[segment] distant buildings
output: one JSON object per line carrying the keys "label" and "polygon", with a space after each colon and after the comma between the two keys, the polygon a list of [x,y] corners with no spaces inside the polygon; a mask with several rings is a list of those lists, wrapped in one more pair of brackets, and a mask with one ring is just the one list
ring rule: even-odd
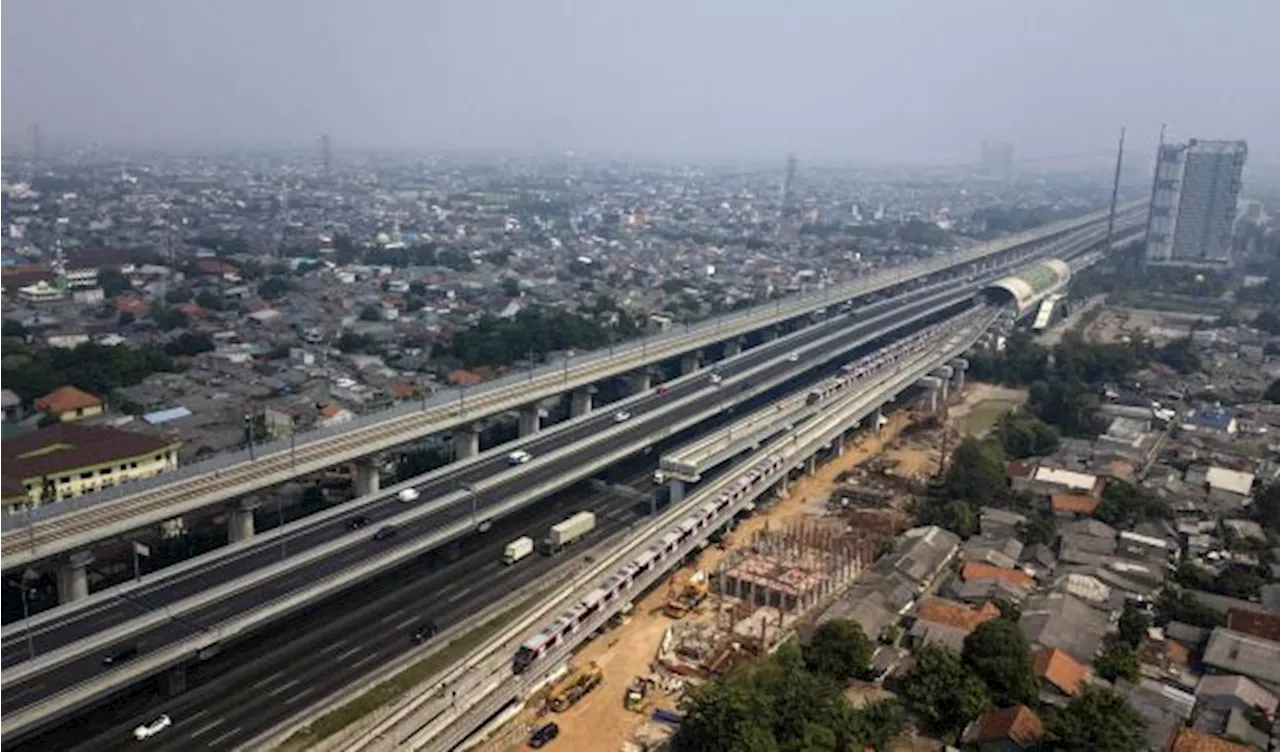
{"label": "distant buildings", "polygon": [[1013,161],[1013,144],[1005,142],[993,143],[984,139],[980,155],[980,172],[985,177],[1007,182],[1012,179]]}
{"label": "distant buildings", "polygon": [[1198,266],[1224,266],[1230,264],[1231,238],[1247,150],[1246,141],[1202,141],[1194,139],[1185,144],[1165,144],[1160,147],[1153,187],[1146,260],[1150,264]]}

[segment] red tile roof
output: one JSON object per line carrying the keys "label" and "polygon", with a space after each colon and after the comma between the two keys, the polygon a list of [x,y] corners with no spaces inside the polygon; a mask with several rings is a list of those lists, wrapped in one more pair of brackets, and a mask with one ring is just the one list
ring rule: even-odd
{"label": "red tile roof", "polygon": [[66,412],[95,407],[101,407],[103,403],[98,397],[69,385],[61,387],[46,395],[35,400],[36,409],[45,413],[59,415]]}
{"label": "red tile roof", "polygon": [[1056,494],[1051,497],[1052,511],[1056,513],[1077,514],[1087,516],[1093,514],[1099,504],[1099,500],[1089,495],[1079,494]]}
{"label": "red tile roof", "polygon": [[979,607],[971,608],[964,604],[941,598],[930,597],[922,600],[917,610],[917,617],[922,620],[941,624],[965,631],[971,631],[981,624],[1000,617],[1000,608],[989,602],[984,603]]}
{"label": "red tile roof", "polygon": [[1251,752],[1252,748],[1246,745],[1235,743],[1193,728],[1183,728],[1178,732],[1169,748],[1169,752]]}
{"label": "red tile roof", "polygon": [[1275,642],[1280,642],[1280,615],[1235,608],[1230,608],[1228,612],[1227,625],[1229,629],[1241,632]]}
{"label": "red tile roof", "polygon": [[1043,735],[1042,722],[1033,710],[1021,704],[1006,708],[990,710],[982,714],[975,722],[975,727],[965,735],[965,741],[975,744],[983,744],[1008,740],[1024,748],[1030,747],[1037,743]]}
{"label": "red tile roof", "polygon": [[968,581],[976,579],[997,579],[1026,590],[1034,588],[1034,579],[1020,570],[1007,569],[982,562],[973,561],[965,563],[961,572],[961,576],[964,581]]}
{"label": "red tile roof", "polygon": [[1055,648],[1050,650],[1039,650],[1033,657],[1033,670],[1037,677],[1046,681],[1067,695],[1074,695],[1078,693],[1087,676],[1087,670],[1085,666],[1064,651]]}

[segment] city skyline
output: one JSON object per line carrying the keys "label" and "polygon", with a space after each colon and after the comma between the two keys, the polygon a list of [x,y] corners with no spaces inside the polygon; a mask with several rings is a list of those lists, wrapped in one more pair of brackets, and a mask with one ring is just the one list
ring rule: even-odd
{"label": "city skyline", "polygon": [[1260,94],[1280,58],[1264,32],[1280,23],[1280,6],[1256,1],[1214,10],[1138,3],[1108,9],[1106,24],[1078,8],[1032,8],[998,1],[969,6],[917,3],[907,10],[823,4],[732,12],[722,3],[581,8],[552,2],[533,8],[495,4],[429,8],[389,1],[358,9],[320,3],[290,10],[229,5],[184,7],[144,0],[109,5],[67,1],[10,4],[4,29],[5,142],[24,141],[33,123],[42,127],[45,140],[182,146],[307,146],[328,132],[339,149],[386,148],[444,153],[461,151],[558,152],[680,159],[773,158],[794,150],[812,164],[831,162],[938,164],[970,163],[981,140],[1015,144],[1017,154],[1038,157],[1109,152],[1118,126],[1127,125],[1137,151],[1152,151],[1161,123],[1170,123],[1177,137],[1248,138],[1254,167],[1280,163],[1280,140],[1264,126],[1280,120],[1280,104]]}

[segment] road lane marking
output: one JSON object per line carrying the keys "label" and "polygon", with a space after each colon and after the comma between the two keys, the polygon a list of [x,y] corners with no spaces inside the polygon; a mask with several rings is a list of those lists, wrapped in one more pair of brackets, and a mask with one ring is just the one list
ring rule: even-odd
{"label": "road lane marking", "polygon": [[282,702],[286,705],[290,705],[313,693],[316,687],[310,687],[303,691],[292,695],[287,699]]}
{"label": "road lane marking", "polygon": [[190,734],[190,738],[195,738],[224,723],[226,719],[225,717],[221,717],[201,727]]}
{"label": "road lane marking", "polygon": [[402,629],[414,622],[419,618],[415,615],[403,620],[395,625],[396,629]]}
{"label": "road lane marking", "polygon": [[230,738],[241,732],[242,727],[236,727],[230,731],[210,741],[208,747],[213,748],[218,748],[221,742]]}
{"label": "road lane marking", "polygon": [[361,667],[375,660],[379,657],[376,653],[372,653],[350,665],[352,669]]}
{"label": "road lane marking", "polygon": [[465,588],[459,592],[449,597],[446,601],[446,603],[452,603],[461,599],[465,597],[472,592],[472,588]]}
{"label": "road lane marking", "polygon": [[335,660],[340,661],[350,656],[355,654],[364,648],[361,646],[356,646],[336,656]]}
{"label": "road lane marking", "polygon": [[322,654],[328,654],[345,646],[346,644],[345,640],[340,640],[332,643],[319,651]]}
{"label": "road lane marking", "polygon": [[282,675],[286,669],[282,669],[274,673],[257,682],[252,685],[255,689],[269,683],[276,678]]}
{"label": "road lane marking", "polygon": [[381,624],[386,624],[398,618],[403,615],[406,611],[406,609],[400,609],[396,611],[383,618],[378,622]]}
{"label": "road lane marking", "polygon": [[273,689],[269,692],[269,696],[274,696],[288,690],[299,683],[301,679],[294,679]]}

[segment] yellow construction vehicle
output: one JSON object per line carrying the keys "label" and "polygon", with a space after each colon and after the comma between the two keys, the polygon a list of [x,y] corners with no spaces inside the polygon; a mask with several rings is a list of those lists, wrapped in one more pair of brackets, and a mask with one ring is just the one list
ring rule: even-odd
{"label": "yellow construction vehicle", "polygon": [[569,673],[555,684],[549,695],[550,708],[556,712],[564,712],[601,683],[603,679],[603,672],[597,664],[593,662],[582,668],[571,669]]}
{"label": "yellow construction vehicle", "polygon": [[707,596],[709,589],[709,582],[704,571],[697,571],[686,581],[682,583],[674,583],[667,601],[663,608],[664,614],[671,618],[680,619],[698,606]]}

